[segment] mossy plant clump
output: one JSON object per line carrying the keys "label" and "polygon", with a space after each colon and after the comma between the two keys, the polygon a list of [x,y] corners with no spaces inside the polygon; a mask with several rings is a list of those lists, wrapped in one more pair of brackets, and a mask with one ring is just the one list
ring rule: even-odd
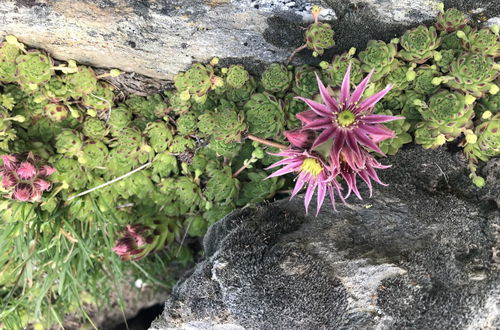
{"label": "mossy plant clump", "polygon": [[[54,324],[64,315],[81,307],[82,297],[88,297],[86,304],[100,304],[113,288],[111,284],[128,276],[144,278],[151,285],[170,283],[170,262],[188,263],[192,256],[185,240],[203,235],[208,226],[238,207],[263,201],[290,189],[295,182],[286,178],[266,178],[271,172],[265,168],[274,162],[285,132],[300,128],[309,108],[298,96],[320,101],[316,78],[328,84],[328,93],[336,96],[350,62],[351,83],[354,87],[373,70],[372,77],[363,97],[375,94],[390,84],[394,88],[377,104],[376,113],[406,117],[386,125],[397,135],[380,143],[381,152],[392,155],[412,140],[426,148],[436,148],[452,140],[464,147],[474,183],[481,187],[486,181],[477,174],[478,163],[499,155],[499,98],[498,29],[470,27],[460,12],[450,9],[441,13],[435,27],[418,27],[389,42],[373,40],[356,54],[355,48],[324,61],[319,66],[271,64],[260,77],[252,75],[243,65],[219,66],[217,58],[208,63],[197,63],[174,78],[175,89],[156,95],[117,97],[117,91],[90,68],[71,61],[59,64],[43,51],[28,50],[11,35],[0,44],[0,150],[2,156],[34,154],[44,164],[57,170],[48,177],[51,186],[38,187],[36,198],[23,201],[19,198],[33,192],[23,185],[23,194],[14,194],[7,181],[1,186],[5,199],[0,202],[0,265],[4,265],[0,273],[0,320],[7,326],[44,320],[47,324]],[[317,56],[334,45],[332,28],[316,21],[306,34],[306,44]],[[272,140],[270,145],[258,144],[263,139]],[[108,75],[119,74],[113,70]]]}

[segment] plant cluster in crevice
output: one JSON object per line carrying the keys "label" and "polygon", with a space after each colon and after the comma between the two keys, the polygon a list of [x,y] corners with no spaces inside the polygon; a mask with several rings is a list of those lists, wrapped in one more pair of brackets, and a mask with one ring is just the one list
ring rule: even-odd
{"label": "plant cluster in crevice", "polygon": [[[173,281],[168,275],[172,265],[188,263],[193,256],[184,243],[186,238],[202,236],[208,227],[236,208],[270,199],[278,193],[290,193],[294,185],[293,176],[263,180],[272,173],[265,169],[282,158],[275,156],[286,141],[284,132],[302,128],[296,115],[310,109],[299,97],[322,102],[315,76],[328,86],[328,94],[337,95],[350,62],[350,82],[354,87],[372,70],[373,74],[362,98],[368,98],[390,84],[394,87],[374,108],[375,114],[406,117],[386,124],[397,136],[380,142],[380,150],[390,156],[412,140],[426,148],[436,148],[450,141],[458,141],[468,159],[473,182],[480,187],[486,182],[476,172],[478,163],[500,154],[499,27],[477,29],[468,25],[463,13],[452,9],[441,12],[434,27],[420,26],[389,42],[372,39],[360,53],[353,49],[315,67],[272,63],[259,78],[252,75],[241,65],[220,67],[216,58],[209,63],[198,63],[175,77],[175,89],[147,97],[131,95],[122,101],[115,87],[101,78],[121,74],[116,69],[98,77],[90,67],[78,65],[73,61],[58,65],[43,51],[28,49],[10,35],[0,45],[0,147],[3,163],[1,170],[4,199],[0,203],[0,324],[10,329],[23,328],[28,322],[40,322],[46,326],[64,323],[64,315],[75,310],[85,311],[85,304],[103,304],[121,280],[141,278],[150,285],[169,286]],[[306,47],[317,53],[334,45],[332,32],[317,20],[306,32]]]}

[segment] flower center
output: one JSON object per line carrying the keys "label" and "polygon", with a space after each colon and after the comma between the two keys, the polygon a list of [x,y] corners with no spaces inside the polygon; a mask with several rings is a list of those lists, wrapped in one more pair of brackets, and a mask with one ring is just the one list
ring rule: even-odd
{"label": "flower center", "polygon": [[356,120],[356,116],[351,111],[347,110],[346,110],[339,113],[338,112],[337,119],[336,118],[338,125],[344,127],[349,126],[355,122]]}
{"label": "flower center", "polygon": [[312,174],[316,178],[323,169],[322,166],[319,161],[313,158],[306,158],[303,162],[300,168],[302,172],[303,171]]}

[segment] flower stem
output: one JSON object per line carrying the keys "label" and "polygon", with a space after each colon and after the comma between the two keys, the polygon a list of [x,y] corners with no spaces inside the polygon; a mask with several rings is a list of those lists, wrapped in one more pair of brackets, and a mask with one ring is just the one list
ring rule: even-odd
{"label": "flower stem", "polygon": [[250,134],[246,136],[249,139],[260,143],[268,146],[275,147],[279,149],[287,149],[288,147],[288,146],[278,143],[263,139]]}
{"label": "flower stem", "polygon": [[291,63],[296,54],[306,48],[307,48],[307,44],[305,44],[295,49],[289,57],[286,63],[288,66]]}

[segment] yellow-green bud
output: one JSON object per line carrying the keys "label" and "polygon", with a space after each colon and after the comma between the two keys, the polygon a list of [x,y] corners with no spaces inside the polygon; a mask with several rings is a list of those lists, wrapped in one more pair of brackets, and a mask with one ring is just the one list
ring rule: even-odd
{"label": "yellow-green bud", "polygon": [[493,84],[489,90],[489,93],[493,95],[497,94],[499,92],[499,88],[495,83],[494,86]]}
{"label": "yellow-green bud", "polygon": [[492,117],[492,112],[488,110],[488,111],[483,112],[482,117],[480,118],[484,119],[488,119]]}
{"label": "yellow-green bud", "polygon": [[468,93],[465,97],[465,104],[468,105],[472,105],[476,100],[477,99],[473,96],[469,94]]}
{"label": "yellow-green bud", "polygon": [[329,67],[329,63],[325,61],[321,61],[319,64],[320,67],[325,70]]}
{"label": "yellow-green bud", "polygon": [[434,60],[439,61],[442,59],[442,54],[439,52],[435,52],[434,56]]}
{"label": "yellow-green bud", "polygon": [[456,36],[461,39],[465,39],[467,38],[465,33],[464,32],[460,30],[461,31],[457,31]]}
{"label": "yellow-green bud", "polygon": [[484,178],[479,176],[474,175],[473,177],[472,175],[472,180],[474,184],[478,187],[484,187],[486,182]]}
{"label": "yellow-green bud", "polygon": [[219,59],[218,57],[214,57],[210,62],[211,65],[214,66],[218,64],[219,63]]}
{"label": "yellow-green bud", "polygon": [[179,96],[182,101],[188,101],[190,98],[190,94],[188,90],[184,90],[186,91],[181,92]]}
{"label": "yellow-green bud", "polygon": [[[470,130],[466,130],[465,134],[466,142],[471,144],[475,144],[477,141],[478,137]],[[470,132],[467,132],[468,131]]]}
{"label": "yellow-green bud", "polygon": [[440,77],[436,77],[434,78],[433,78],[431,82],[432,84],[437,86],[441,84],[443,81],[444,80]]}
{"label": "yellow-green bud", "polygon": [[123,73],[119,70],[117,69],[113,69],[111,70],[110,71],[110,76],[113,77],[117,77]]}

